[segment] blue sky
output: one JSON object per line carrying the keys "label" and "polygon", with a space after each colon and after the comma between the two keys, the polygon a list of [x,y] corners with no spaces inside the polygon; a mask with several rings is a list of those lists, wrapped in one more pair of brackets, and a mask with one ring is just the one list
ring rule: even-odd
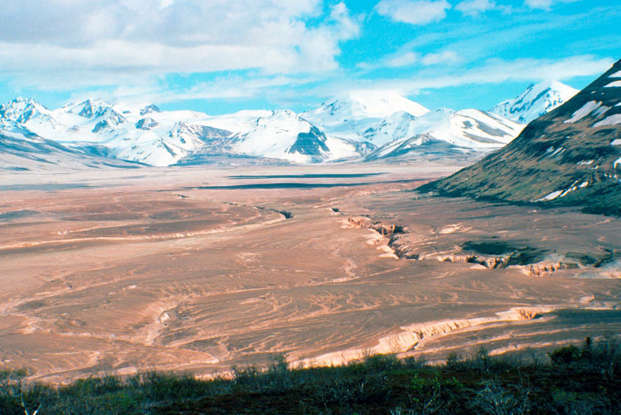
{"label": "blue sky", "polygon": [[358,89],[394,90],[432,109],[440,107],[486,109],[503,99],[515,96],[531,83],[543,80],[559,80],[580,89],[621,57],[621,8],[617,1],[601,0],[210,0],[7,0],[0,10],[0,101],[4,102],[16,96],[30,96],[51,107],[89,96],[114,101],[153,102],[167,109],[192,109],[215,114],[245,109],[274,108],[308,109],[331,97]]}

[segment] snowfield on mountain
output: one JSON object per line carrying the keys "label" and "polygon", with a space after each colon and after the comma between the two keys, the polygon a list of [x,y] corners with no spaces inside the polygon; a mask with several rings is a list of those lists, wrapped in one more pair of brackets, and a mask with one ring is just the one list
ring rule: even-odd
{"label": "snowfield on mountain", "polygon": [[[328,101],[316,108],[299,114],[289,110],[245,110],[230,114],[212,115],[194,111],[163,111],[155,105],[131,105],[121,102],[113,105],[101,100],[88,99],[51,110],[31,99],[18,98],[0,107],[0,131],[16,131],[58,143],[61,147],[90,156],[124,160],[155,166],[209,163],[219,157],[226,159],[300,164],[426,157],[450,159],[468,154],[479,157],[506,144],[519,134],[525,125],[510,119],[527,120],[536,113],[547,112],[574,93],[570,87],[555,82],[530,87],[516,99],[503,102],[492,112],[469,109],[460,110],[440,109],[432,111],[394,91],[353,91]],[[601,122],[616,123],[614,118]]]}
{"label": "snowfield on mountain", "polygon": [[472,109],[457,111],[446,109],[440,109],[426,114],[421,117],[410,121],[408,132],[403,138],[394,140],[379,148],[366,158],[375,159],[393,157],[420,156],[430,152],[440,155],[479,152],[488,152],[501,147],[509,142],[522,131],[523,125],[511,121],[499,116],[481,111]]}
{"label": "snowfield on mountain", "polygon": [[521,94],[518,97],[504,101],[496,105],[491,112],[520,123],[527,124],[540,116],[545,114],[555,109],[570,99],[579,92],[575,89],[558,81],[552,81],[550,82],[543,82],[531,85]]}

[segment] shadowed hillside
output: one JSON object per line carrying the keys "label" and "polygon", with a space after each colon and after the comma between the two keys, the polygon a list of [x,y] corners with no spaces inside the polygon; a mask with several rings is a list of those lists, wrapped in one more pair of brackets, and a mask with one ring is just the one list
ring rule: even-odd
{"label": "shadowed hillside", "polygon": [[619,175],[621,171],[621,59],[607,72],[562,106],[530,123],[516,139],[499,151],[489,155],[477,163],[460,171],[449,177],[423,186],[420,191],[436,191],[444,195],[455,196],[465,196],[482,199],[529,203],[541,203],[547,205],[572,205],[583,206],[587,212],[621,215],[621,183]]}

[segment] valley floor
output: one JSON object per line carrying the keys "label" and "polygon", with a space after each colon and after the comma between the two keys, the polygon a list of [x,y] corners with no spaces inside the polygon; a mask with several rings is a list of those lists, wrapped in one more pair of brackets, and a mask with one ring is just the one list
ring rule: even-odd
{"label": "valley floor", "polygon": [[378,352],[440,360],[453,352],[465,353],[484,345],[491,355],[557,347],[570,343],[621,332],[620,220],[565,208],[543,210],[530,206],[516,206],[423,196],[412,190],[431,179],[449,174],[460,166],[379,165],[298,167],[264,167],[210,170],[203,167],[98,171],[35,175],[23,171],[0,175],[0,369],[29,368],[32,380],[59,383],[93,375],[129,375],[147,370],[188,371],[205,378],[230,373],[232,366],[265,366],[281,353],[293,367],[341,364]]}

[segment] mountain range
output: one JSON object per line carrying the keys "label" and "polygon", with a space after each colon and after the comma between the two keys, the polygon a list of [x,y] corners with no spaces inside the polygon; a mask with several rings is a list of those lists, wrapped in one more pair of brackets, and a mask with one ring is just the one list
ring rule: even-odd
{"label": "mountain range", "polygon": [[502,149],[487,156],[478,162],[447,178],[423,186],[420,191],[434,191],[451,196],[467,196],[475,198],[524,203],[537,203],[549,206],[578,205],[591,212],[621,215],[621,59],[608,71],[561,106],[531,122],[516,139]]}
{"label": "mountain range", "polygon": [[[477,157],[500,148],[517,136],[529,120],[553,109],[571,96],[575,91],[564,84],[554,82],[531,86],[517,98],[499,104],[489,112],[472,109],[456,111],[444,108],[433,111],[392,91],[354,91],[323,103],[317,108],[299,114],[289,110],[250,110],[215,116],[193,111],[162,111],[155,105],[110,104],[101,100],[89,99],[51,110],[31,99],[18,98],[0,106],[0,150],[6,152],[11,148],[10,166],[19,167],[19,158],[59,163],[66,158],[89,159],[88,164],[99,165],[103,159],[157,166],[209,163],[215,160],[228,160],[261,163],[316,163],[354,160],[369,161],[382,159],[399,160],[415,158],[449,158],[465,156]],[[33,154],[32,146],[39,148],[46,147],[46,152]]]}

